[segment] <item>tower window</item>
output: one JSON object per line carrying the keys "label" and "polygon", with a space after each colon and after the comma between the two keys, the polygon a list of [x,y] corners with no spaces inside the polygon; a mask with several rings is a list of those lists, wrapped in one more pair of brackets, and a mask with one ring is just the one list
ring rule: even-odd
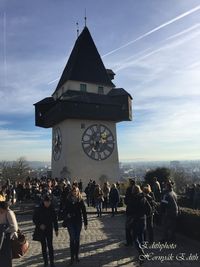
{"label": "tower window", "polygon": [[104,88],[101,86],[99,86],[98,89],[98,94],[104,94]]}
{"label": "tower window", "polygon": [[85,92],[87,91],[87,85],[85,84],[80,84],[80,91]]}
{"label": "tower window", "polygon": [[85,123],[81,123],[81,129],[85,129]]}

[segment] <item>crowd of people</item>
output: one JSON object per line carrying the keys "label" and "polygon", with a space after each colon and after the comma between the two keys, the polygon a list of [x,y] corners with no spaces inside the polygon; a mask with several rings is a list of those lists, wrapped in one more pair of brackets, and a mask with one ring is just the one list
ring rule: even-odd
{"label": "crowd of people", "polygon": [[159,183],[155,177],[153,180],[152,187],[148,184],[144,184],[141,186],[136,184],[134,180],[130,180],[130,184],[127,189],[125,197],[126,211],[126,222],[125,227],[126,231],[126,246],[132,246],[134,242],[139,254],[139,258],[141,261],[145,259],[145,253],[142,244],[146,241],[150,243],[150,244],[154,242],[154,224],[159,218],[159,223],[162,218],[162,227],[163,231],[162,242],[174,242],[176,238],[175,234],[177,218],[179,212],[179,208],[177,202],[177,197],[173,189],[173,184],[170,180],[165,182],[162,186],[162,190]]}
{"label": "crowd of people", "polygon": [[107,212],[108,207],[110,207],[112,211],[112,216],[114,216],[117,212],[117,208],[120,201],[120,193],[117,187],[117,183],[114,183],[110,186],[108,182],[105,182],[102,187],[94,181],[90,180],[90,181],[86,187],[85,190],[88,208],[90,206],[96,207],[97,211],[97,216],[100,217],[102,216],[102,209],[105,209]]}
{"label": "crowd of people", "polygon": [[[82,220],[86,230],[88,225],[86,207],[82,195],[83,185],[81,179],[80,182],[74,181],[72,185],[67,179],[49,179],[42,177],[40,180],[27,178],[24,183],[17,183],[12,186],[9,180],[1,187],[0,194],[0,225],[9,224],[9,231],[6,230],[7,241],[3,242],[3,247],[0,246],[0,262],[6,261],[3,252],[9,245],[9,241],[14,232],[16,234],[18,227],[14,213],[8,207],[7,202],[15,203],[15,197],[19,202],[24,201],[31,200],[35,202],[35,210],[33,216],[33,222],[35,226],[34,236],[36,234],[35,240],[40,241],[44,263],[44,267],[49,266],[54,267],[53,228],[57,237],[59,232],[58,225],[58,220],[63,220],[62,226],[67,228],[70,239],[71,264],[79,261],[80,234],[82,227]],[[141,185],[137,184],[133,179],[129,179],[129,185],[125,191],[124,202],[126,206],[126,221],[125,226],[126,246],[131,246],[135,243],[141,262],[145,253],[142,247],[143,241],[154,242],[154,224],[162,214],[163,228],[163,241],[171,242],[175,240],[175,236],[176,222],[179,210],[178,208],[176,195],[173,189],[173,183],[169,180],[161,187],[156,178],[154,178],[151,185],[145,183]],[[110,185],[107,181],[101,186],[94,181],[90,180],[84,191],[86,195],[86,202],[88,206],[92,206],[96,208],[97,216],[102,218],[102,208],[106,211],[110,208],[112,217],[117,214],[117,208],[121,200],[119,184],[114,183]],[[6,266],[12,266],[11,261]],[[3,234],[3,227],[0,230]],[[2,243],[0,235],[0,244]],[[6,259],[10,258],[6,256]]]}

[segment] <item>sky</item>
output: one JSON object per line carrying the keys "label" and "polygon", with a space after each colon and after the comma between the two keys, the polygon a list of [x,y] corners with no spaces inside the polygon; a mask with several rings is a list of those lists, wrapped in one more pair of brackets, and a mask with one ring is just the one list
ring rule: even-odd
{"label": "sky", "polygon": [[88,27],[106,68],[111,68],[116,74],[114,82],[117,87],[121,87],[128,91],[133,97],[133,121],[117,123],[118,149],[120,161],[179,160],[200,160],[200,154],[200,4],[199,0],[109,0],[94,1],[90,0],[14,0],[10,1],[0,0],[0,161],[16,159],[23,156],[28,160],[51,161],[51,129],[40,128],[35,126],[34,104],[44,98],[51,96],[55,89],[67,61],[76,39],[77,21],[81,32],[84,26],[84,18],[86,9]]}

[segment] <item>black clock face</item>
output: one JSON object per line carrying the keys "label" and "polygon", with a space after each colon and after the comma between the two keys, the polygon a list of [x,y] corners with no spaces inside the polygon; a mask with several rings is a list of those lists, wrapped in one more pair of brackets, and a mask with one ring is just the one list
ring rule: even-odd
{"label": "black clock face", "polygon": [[104,125],[100,124],[94,124],[87,128],[84,132],[82,136],[82,145],[83,149],[87,156],[93,159],[94,160],[104,160],[109,157],[112,153],[114,149],[115,142],[114,137],[110,129]]}
{"label": "black clock face", "polygon": [[53,134],[53,157],[55,161],[59,160],[61,154],[62,146],[62,140],[61,131],[59,127],[58,127],[54,129]]}

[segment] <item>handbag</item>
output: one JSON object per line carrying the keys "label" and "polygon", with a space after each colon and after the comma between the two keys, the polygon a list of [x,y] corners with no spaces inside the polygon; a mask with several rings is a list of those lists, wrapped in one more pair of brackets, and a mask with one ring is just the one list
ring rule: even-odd
{"label": "handbag", "polygon": [[40,231],[39,227],[36,226],[33,233],[32,238],[33,241],[41,241],[41,229]]}
{"label": "handbag", "polygon": [[20,231],[18,231],[18,237],[14,239],[11,240],[12,256],[13,259],[21,258],[24,254],[25,255],[29,248],[29,243],[26,238],[24,234]]}

